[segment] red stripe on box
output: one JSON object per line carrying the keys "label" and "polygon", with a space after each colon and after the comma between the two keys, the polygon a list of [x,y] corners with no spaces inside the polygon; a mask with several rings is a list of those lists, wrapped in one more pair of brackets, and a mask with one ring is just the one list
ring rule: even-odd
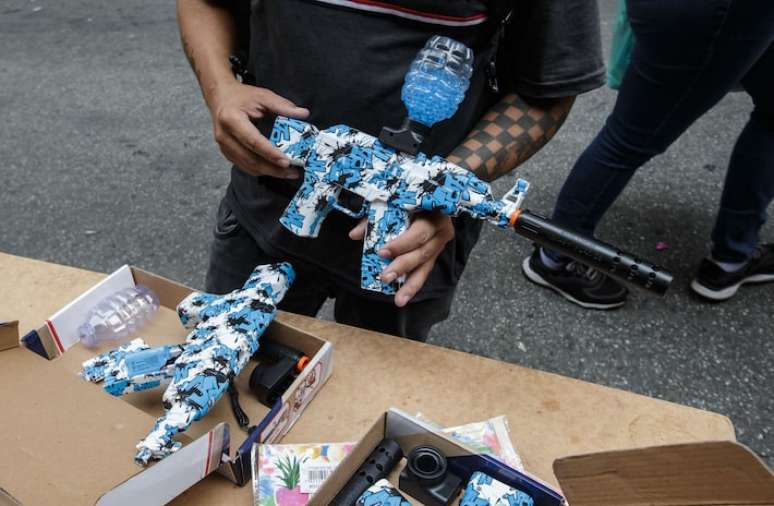
{"label": "red stripe on box", "polygon": [[206,460],[204,476],[207,476],[210,472],[211,457],[212,451],[213,435],[213,431],[208,431],[208,439],[207,456]]}
{"label": "red stripe on box", "polygon": [[58,335],[54,326],[50,320],[46,320],[46,325],[50,333],[53,338],[58,350],[59,350],[60,354],[64,354],[65,350]]}

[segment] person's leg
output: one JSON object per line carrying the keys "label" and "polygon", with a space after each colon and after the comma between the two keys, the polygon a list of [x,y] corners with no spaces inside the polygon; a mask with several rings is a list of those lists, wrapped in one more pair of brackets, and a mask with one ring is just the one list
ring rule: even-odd
{"label": "person's leg", "polygon": [[[623,80],[615,106],[604,127],[578,160],[564,184],[557,201],[553,217],[557,222],[579,232],[592,235],[600,219],[625,187],[637,168],[667,148],[699,117],[716,103],[748,73],[768,45],[767,34],[771,34],[771,21],[774,16],[774,4],[761,5],[753,0],[687,0],[679,2],[656,2],[641,0],[629,0],[628,5],[635,41],[631,62]],[[567,298],[586,307],[612,308],[620,306],[625,299],[625,292],[616,291],[613,280],[605,283],[581,269],[563,269],[574,264],[556,253],[540,251],[522,263],[526,277],[532,281],[555,290]]]}
{"label": "person's leg", "polygon": [[749,259],[758,243],[758,233],[766,218],[766,210],[774,197],[774,46],[772,46],[741,82],[753,99],[754,107],[748,122],[737,141],[730,160],[716,224],[712,236],[713,243],[712,256],[717,261],[727,263],[744,263]]}
{"label": "person's leg", "polygon": [[433,325],[446,319],[449,315],[454,293],[453,289],[441,297],[415,302],[411,302],[402,308],[396,307],[392,301],[380,301],[361,296],[341,289],[337,294],[334,313],[337,322],[383,333],[425,342]]}
{"label": "person's leg", "polygon": [[766,209],[774,198],[774,96],[771,91],[774,86],[774,45],[772,45],[743,80],[742,84],[753,99],[754,109],[747,124],[738,139],[731,157],[716,224],[712,236],[713,242],[712,259],[703,259],[691,287],[695,293],[711,300],[720,301],[731,298],[743,284],[769,282],[774,281],[774,244],[758,245],[758,233],[766,218]]}
{"label": "person's leg", "polygon": [[629,0],[628,5],[635,42],[630,65],[623,80],[614,109],[603,128],[577,161],[560,192],[553,216],[554,220],[579,232],[592,234],[601,218],[625,187],[637,168],[667,148],[697,119],[715,104],[747,74],[767,45],[762,37],[756,41],[741,41],[734,35],[749,29],[750,15],[753,11],[773,11],[770,5],[758,10],[752,0],[698,0],[675,2],[656,2],[640,0]]}
{"label": "person's leg", "polygon": [[[242,287],[256,266],[264,264],[281,262],[283,259],[272,256],[264,252],[249,233],[241,226],[226,203],[221,201],[214,230],[206,281],[206,291],[210,293],[224,294]],[[326,285],[314,270],[294,262],[293,266],[296,273],[296,278],[292,286],[278,306],[281,310],[309,316],[315,316],[327,297]]]}

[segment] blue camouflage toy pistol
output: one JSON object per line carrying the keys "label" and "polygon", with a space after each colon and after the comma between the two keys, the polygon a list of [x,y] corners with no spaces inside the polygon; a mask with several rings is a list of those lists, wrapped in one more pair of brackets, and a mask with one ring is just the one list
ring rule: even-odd
{"label": "blue camouflage toy pistol", "polygon": [[[303,183],[280,219],[281,224],[300,237],[317,237],[324,219],[333,208],[355,218],[367,217],[368,227],[364,242],[361,270],[361,288],[388,294],[395,293],[401,282],[383,283],[378,276],[390,261],[376,254],[381,248],[408,228],[412,213],[420,211],[437,211],[452,216],[463,214],[490,221],[503,228],[508,227],[528,188],[528,183],[521,179],[501,201],[493,197],[490,186],[470,172],[439,157],[430,158],[416,151],[434,123],[452,117],[467,91],[472,70],[473,56],[471,49],[447,37],[433,36],[419,53],[406,76],[401,96],[408,111],[408,118],[400,130],[384,128],[379,139],[344,125],[338,125],[321,131],[311,124],[284,117],[277,117],[271,135],[271,142],[290,158],[292,164],[305,168]],[[343,189],[363,198],[363,207],[358,211],[349,210],[337,201]]]}

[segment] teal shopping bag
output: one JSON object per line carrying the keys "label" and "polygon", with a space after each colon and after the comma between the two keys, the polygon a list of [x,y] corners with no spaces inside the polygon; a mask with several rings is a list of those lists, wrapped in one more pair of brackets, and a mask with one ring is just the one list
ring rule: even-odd
{"label": "teal shopping bag", "polygon": [[630,61],[631,51],[634,44],[634,37],[626,10],[626,0],[618,0],[618,6],[612,39],[610,55],[608,66],[607,78],[608,86],[613,89],[619,89],[624,75]]}

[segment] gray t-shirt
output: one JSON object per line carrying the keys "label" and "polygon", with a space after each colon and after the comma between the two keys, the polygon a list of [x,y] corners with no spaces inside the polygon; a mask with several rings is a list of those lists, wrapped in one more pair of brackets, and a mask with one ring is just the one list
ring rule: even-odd
{"label": "gray t-shirt", "polygon": [[[416,54],[432,35],[446,35],[467,44],[478,57],[467,95],[454,117],[436,125],[423,147],[428,154],[446,155],[459,145],[486,110],[499,100],[487,89],[484,62],[496,24],[484,0],[253,0],[250,21],[250,66],[259,86],[267,88],[312,111],[309,121],[321,128],[343,123],[376,136],[383,126],[399,127],[406,113],[399,96],[405,73]],[[504,53],[513,56],[515,92],[538,98],[577,95],[605,84],[599,34],[598,12],[595,0],[516,0],[517,14],[510,29],[514,35]],[[361,243],[349,240],[347,233],[357,222],[335,211],[328,215],[317,239],[300,238],[287,231],[278,221],[299,183],[265,177],[251,177],[234,166],[226,201],[239,221],[266,252],[288,260],[310,264],[332,274],[343,288],[359,291]],[[455,218],[456,237],[446,247],[417,300],[431,298],[454,287],[480,232],[481,224],[467,218]],[[357,209],[357,202],[344,204]]]}

